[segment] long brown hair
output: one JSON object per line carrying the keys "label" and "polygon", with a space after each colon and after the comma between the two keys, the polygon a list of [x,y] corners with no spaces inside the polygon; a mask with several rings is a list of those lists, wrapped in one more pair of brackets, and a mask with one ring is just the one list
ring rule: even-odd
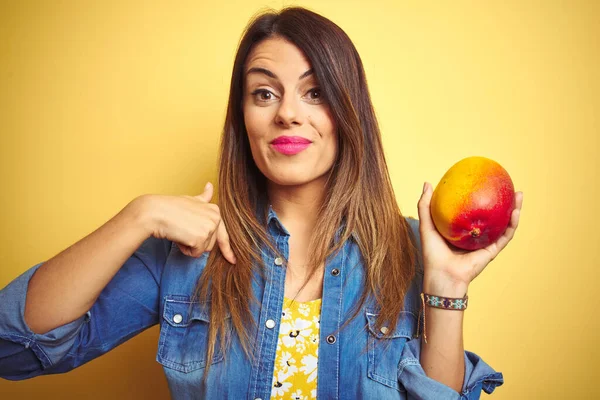
{"label": "long brown hair", "polygon": [[[351,40],[339,26],[321,15],[302,7],[287,7],[278,12],[272,9],[255,15],[246,28],[239,44],[233,68],[227,112],[220,144],[218,190],[221,215],[230,237],[230,242],[238,263],[232,266],[221,254],[217,245],[212,250],[194,292],[199,301],[210,307],[210,321],[208,331],[207,361],[204,377],[208,374],[218,338],[222,338],[220,350],[225,354],[230,342],[233,327],[248,358],[254,359],[249,334],[257,327],[250,311],[250,304],[257,301],[252,292],[251,282],[255,271],[266,277],[260,249],[268,249],[284,259],[273,243],[266,228],[268,205],[265,176],[259,171],[253,160],[243,118],[244,68],[247,57],[254,45],[268,38],[282,38],[296,45],[309,60],[338,130],[338,153],[326,184],[324,200],[319,211],[319,221],[312,235],[308,253],[310,270],[306,284],[326,258],[337,253],[352,234],[356,234],[365,269],[365,285],[359,301],[344,326],[357,315],[367,299],[372,296],[379,310],[377,330],[385,323],[393,333],[400,313],[404,306],[404,298],[415,272],[416,254],[411,230],[398,208],[386,165],[380,132],[369,94],[362,62]],[[338,242],[334,241],[336,232],[342,227]]]}

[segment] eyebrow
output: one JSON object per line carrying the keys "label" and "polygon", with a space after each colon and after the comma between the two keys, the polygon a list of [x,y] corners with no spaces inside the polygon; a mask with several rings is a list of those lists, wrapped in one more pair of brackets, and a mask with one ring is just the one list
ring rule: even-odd
{"label": "eyebrow", "polygon": [[[279,79],[274,73],[267,69],[260,67],[253,67],[248,70],[246,74],[247,75],[251,73],[258,73],[266,75],[274,79],[279,80]],[[299,80],[301,80],[309,76],[314,74],[314,70],[312,68],[304,72],[301,76],[300,74]]]}

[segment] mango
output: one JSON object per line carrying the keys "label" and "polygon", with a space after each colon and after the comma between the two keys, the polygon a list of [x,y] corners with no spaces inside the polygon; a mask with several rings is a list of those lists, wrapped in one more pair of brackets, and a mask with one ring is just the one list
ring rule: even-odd
{"label": "mango", "polygon": [[431,215],[437,231],[451,244],[461,249],[468,250],[475,250],[485,247],[494,242],[503,234],[510,222],[511,214],[515,206],[515,194],[513,182],[505,169],[498,162],[484,157],[475,156],[462,159],[452,166],[443,176],[433,192],[430,204]]}

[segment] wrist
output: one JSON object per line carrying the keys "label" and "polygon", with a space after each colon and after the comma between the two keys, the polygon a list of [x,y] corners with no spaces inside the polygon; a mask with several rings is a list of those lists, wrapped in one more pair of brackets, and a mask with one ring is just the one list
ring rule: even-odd
{"label": "wrist", "polygon": [[147,233],[148,236],[155,236],[160,224],[160,220],[155,206],[155,195],[150,194],[146,194],[137,197],[128,204],[127,208],[130,215],[135,224],[136,224]]}
{"label": "wrist", "polygon": [[425,273],[423,284],[423,292],[429,294],[442,297],[453,298],[463,298],[467,294],[468,288],[468,284],[463,282],[457,282],[451,279],[446,278],[429,276]]}

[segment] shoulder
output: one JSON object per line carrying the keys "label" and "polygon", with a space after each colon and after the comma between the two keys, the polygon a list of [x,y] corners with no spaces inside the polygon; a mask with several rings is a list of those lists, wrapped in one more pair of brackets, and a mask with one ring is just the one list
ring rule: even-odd
{"label": "shoulder", "polygon": [[146,265],[153,265],[164,266],[167,258],[172,248],[172,242],[166,239],[160,239],[150,236],[142,242],[142,243],[134,253],[134,255],[141,259]]}
{"label": "shoulder", "polygon": [[164,243],[170,247],[165,254],[165,262],[162,269],[161,286],[162,296],[176,295],[176,297],[185,296],[191,296],[195,291],[196,285],[207,265],[210,253],[207,251],[203,253],[198,257],[192,257],[187,255],[182,252],[177,244],[173,242]]}
{"label": "shoulder", "polygon": [[420,239],[419,224],[419,220],[413,217],[407,216],[403,217],[411,229],[412,234],[415,241],[415,245],[418,245],[419,250],[420,248],[421,243]]}
{"label": "shoulder", "polygon": [[146,269],[150,271],[156,281],[160,282],[164,269],[172,249],[172,242],[166,239],[160,239],[150,236],[142,242],[142,243],[131,256],[130,261],[144,265]]}
{"label": "shoulder", "polygon": [[411,240],[414,246],[414,250],[417,255],[417,263],[416,268],[419,273],[423,274],[423,269],[422,250],[420,233],[419,228],[420,221],[414,217],[406,216],[405,215],[405,219],[410,228]]}
{"label": "shoulder", "polygon": [[404,216],[405,221],[409,224],[415,234],[418,234],[419,222],[419,220],[411,216]]}

